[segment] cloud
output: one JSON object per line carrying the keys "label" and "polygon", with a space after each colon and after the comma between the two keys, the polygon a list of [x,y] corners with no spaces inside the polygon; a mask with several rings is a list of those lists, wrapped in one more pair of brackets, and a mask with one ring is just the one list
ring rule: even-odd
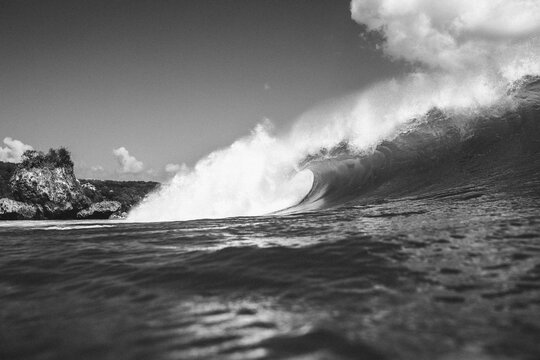
{"label": "cloud", "polygon": [[178,172],[181,168],[182,167],[178,164],[174,164],[170,163],[168,164],[166,164],[165,169],[166,172],[170,173],[174,173]]}
{"label": "cloud", "polygon": [[28,150],[33,150],[32,146],[25,144],[18,140],[13,139],[10,137],[5,137],[3,143],[7,146],[3,147],[0,146],[0,161],[16,163],[21,161],[22,154]]}
{"label": "cloud", "polygon": [[460,0],[444,1],[422,0],[352,0],[351,5],[352,18],[359,23],[365,25],[368,30],[381,32],[386,40],[381,47],[385,53],[393,58],[406,60],[433,69],[452,71],[477,70],[486,68],[509,75],[521,76],[525,73],[535,73],[540,71],[538,58],[540,54],[540,0]]}
{"label": "cloud", "polygon": [[139,161],[135,157],[130,155],[128,151],[125,147],[119,147],[121,148],[114,149],[113,152],[117,160],[119,167],[118,171],[121,173],[126,173],[135,174],[142,173],[144,166],[143,162]]}
{"label": "cloud", "polygon": [[165,171],[168,173],[178,173],[178,172],[187,170],[187,166],[184,164],[178,165],[180,164],[174,164],[170,163],[165,165]]}
{"label": "cloud", "polygon": [[85,179],[105,179],[110,178],[115,175],[100,165],[94,165],[92,166],[88,165],[83,161],[78,161],[75,165],[75,171],[78,178]]}

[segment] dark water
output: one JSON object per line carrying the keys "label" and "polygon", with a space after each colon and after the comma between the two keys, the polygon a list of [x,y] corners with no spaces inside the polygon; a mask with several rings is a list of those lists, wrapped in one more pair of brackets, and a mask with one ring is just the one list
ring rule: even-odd
{"label": "dark water", "polygon": [[431,113],[433,121],[381,145],[372,157],[354,157],[341,149],[335,154],[322,153],[307,165],[315,172],[314,189],[294,211],[316,211],[275,216],[163,223],[93,222],[5,222],[0,224],[0,359],[471,359],[540,359],[540,139],[540,81],[535,81],[513,110],[479,118],[465,138],[444,118],[444,127],[437,127],[442,114]]}
{"label": "dark water", "polygon": [[[297,215],[148,224],[77,222],[3,223],[0,229],[0,358],[9,359],[341,359],[540,359],[540,179],[528,173],[537,167],[525,166],[502,179],[448,184],[439,180],[420,193],[378,200],[378,204],[361,204]],[[528,179],[523,184],[509,179]]]}

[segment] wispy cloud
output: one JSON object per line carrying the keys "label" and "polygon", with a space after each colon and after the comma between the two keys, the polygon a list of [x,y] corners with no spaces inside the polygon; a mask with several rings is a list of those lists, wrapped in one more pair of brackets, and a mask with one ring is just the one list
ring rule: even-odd
{"label": "wispy cloud", "polygon": [[0,161],[16,163],[21,161],[22,154],[28,150],[33,150],[33,147],[22,142],[18,140],[12,139],[11,137],[7,137],[3,139],[3,143],[7,146],[3,147],[0,146]]}
{"label": "wispy cloud", "polygon": [[83,161],[75,162],[75,172],[77,177],[81,179],[105,179],[110,178],[115,175],[110,171],[106,170],[103,166],[99,165],[94,165],[92,166],[88,165]]}
{"label": "wispy cloud", "polygon": [[137,174],[142,172],[144,168],[144,164],[133,156],[129,154],[129,151],[125,147],[121,147],[116,149],[113,149],[113,153],[117,160],[119,166],[118,171],[125,174]]}
{"label": "wispy cloud", "polygon": [[175,174],[179,172],[183,172],[187,171],[187,166],[184,164],[174,164],[170,163],[165,165],[165,172],[173,174]]}

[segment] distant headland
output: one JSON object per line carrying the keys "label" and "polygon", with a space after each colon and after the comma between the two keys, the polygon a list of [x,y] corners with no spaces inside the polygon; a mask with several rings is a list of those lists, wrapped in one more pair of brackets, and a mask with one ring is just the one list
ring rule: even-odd
{"label": "distant headland", "polygon": [[138,203],[149,193],[157,188],[160,184],[156,182],[142,181],[82,180],[77,179],[74,173],[74,165],[69,151],[62,147],[57,149],[51,149],[46,153],[34,150],[28,150],[23,154],[21,162],[17,164],[4,162],[0,162],[0,220],[33,220],[56,219],[123,219],[132,207]]}

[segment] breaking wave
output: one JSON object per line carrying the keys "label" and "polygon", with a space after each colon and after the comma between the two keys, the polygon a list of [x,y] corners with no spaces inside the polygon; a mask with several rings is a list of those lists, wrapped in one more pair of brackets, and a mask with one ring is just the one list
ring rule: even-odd
{"label": "breaking wave", "polygon": [[[470,114],[446,112],[436,108],[432,109],[424,115],[412,121],[413,126],[396,135],[379,143],[372,151],[359,155],[345,142],[330,150],[324,149],[305,160],[305,167],[315,175],[311,189],[301,202],[287,210],[292,211],[313,210],[340,204],[356,198],[391,180],[398,183],[400,176],[409,176],[412,172],[416,178],[426,178],[432,169],[453,167],[451,176],[463,176],[463,170],[469,166],[472,159],[482,157],[480,164],[476,164],[477,169],[475,176],[480,176],[493,165],[492,160],[500,167],[510,170],[519,162],[537,153],[540,149],[540,77],[525,77],[510,90],[504,105],[500,103]],[[532,168],[538,164],[531,163]],[[401,189],[402,194],[407,192]]]}
{"label": "breaking wave", "polygon": [[[355,136],[354,122],[344,126],[343,117],[332,123],[338,130],[340,125],[349,129],[342,134],[336,134],[328,127],[306,136],[306,124],[314,124],[317,120],[302,118],[289,136],[280,138],[270,135],[269,124],[259,125],[250,136],[234,143],[230,148],[213,153],[198,163],[192,171],[176,175],[172,182],[150,196],[130,214],[129,221],[161,221],[260,215],[277,212],[283,213],[315,210],[341,204],[354,199],[371,189],[405,172],[413,170],[419,172],[427,168],[437,166],[451,158],[465,153],[472,156],[505,141],[516,141],[525,144],[538,144],[531,139],[539,134],[540,102],[540,81],[538,77],[526,77],[516,82],[494,101],[477,101],[472,105],[457,107],[432,106],[422,115],[407,119],[399,117],[400,107],[390,109],[394,116],[391,125],[382,125],[368,132],[370,138]],[[361,122],[363,127],[376,126],[368,122]],[[379,95],[381,89],[377,89],[370,94]],[[358,135],[367,134],[359,130]]]}
{"label": "breaking wave", "polygon": [[[410,2],[353,0],[351,4],[351,16],[369,31],[379,31],[385,40],[379,47],[386,56],[413,64],[417,70],[400,78],[380,82],[357,94],[322,105],[302,115],[288,134],[275,134],[269,119],[257,126],[250,135],[235,142],[228,148],[213,152],[190,169],[185,168],[157,192],[149,196],[128,215],[129,221],[158,221],[232,217],[315,210],[350,201],[404,172],[432,167],[456,156],[473,155],[507,140],[534,146],[538,127],[540,56],[540,5],[529,0],[494,1],[483,0],[474,5],[466,1],[436,4],[426,0]],[[493,27],[493,18],[497,20],[497,29]]]}

